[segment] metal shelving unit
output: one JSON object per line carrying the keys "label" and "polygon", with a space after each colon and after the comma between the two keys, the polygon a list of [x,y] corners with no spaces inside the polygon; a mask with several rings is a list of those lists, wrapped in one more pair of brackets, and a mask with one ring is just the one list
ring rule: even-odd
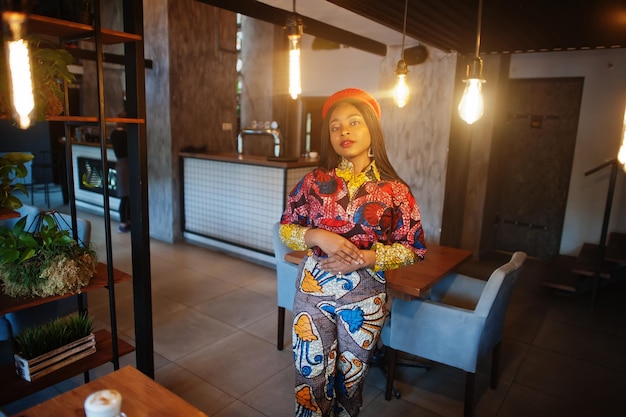
{"label": "metal shelving unit", "polygon": [[[102,28],[100,24],[100,0],[94,0],[94,26],[44,16],[30,15],[28,19],[28,28],[30,32],[56,37],[61,45],[79,40],[94,42],[99,104],[98,115],[72,115],[68,113],[66,96],[66,115],[48,118],[48,121],[64,121],[68,139],[71,126],[82,123],[95,124],[100,128],[100,144],[103,168],[107,165],[106,123],[125,122],[127,126],[131,183],[130,197],[133,222],[131,237],[133,267],[132,275],[135,328],[135,346],[137,369],[154,379],[154,367],[149,233],[147,191],[147,147],[145,121],[145,62],[143,56],[143,6],[141,0],[123,0],[124,32]],[[113,363],[115,369],[119,369],[119,356],[132,352],[133,347],[118,339],[115,306],[115,283],[125,280],[131,280],[131,276],[115,269],[111,241],[111,222],[108,204],[108,188],[104,187],[104,214],[106,245],[106,264],[100,264],[97,275],[84,291],[104,287],[108,288],[111,332],[99,332],[96,345],[102,353],[92,355],[33,383],[19,380],[11,366],[11,376],[8,369],[0,368],[0,380],[5,392],[0,399],[2,404],[15,400],[109,361]],[[105,117],[103,66],[103,45],[124,43],[124,63],[126,83],[127,118]],[[76,210],[73,175],[68,175],[68,187],[73,230],[76,230]],[[68,174],[72,172],[71,142],[66,143],[66,156]],[[18,302],[19,309],[51,301],[57,297],[29,302]],[[0,315],[10,311],[12,302],[0,298]],[[0,213],[8,217],[12,213]]]}

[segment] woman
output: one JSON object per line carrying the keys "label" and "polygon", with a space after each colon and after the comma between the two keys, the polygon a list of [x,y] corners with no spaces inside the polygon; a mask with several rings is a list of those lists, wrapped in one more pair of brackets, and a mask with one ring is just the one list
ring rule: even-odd
{"label": "woman", "polygon": [[380,106],[369,93],[350,87],[334,94],[324,103],[320,167],[307,174],[290,193],[281,221],[280,233],[283,243],[295,250],[310,249],[300,265],[294,308],[293,346],[296,369],[296,416],[357,416],[362,402],[362,390],[370,359],[376,346],[385,317],[386,293],[384,271],[410,264],[424,257],[426,251],[419,209],[407,185],[400,179],[387,159],[380,119]]}

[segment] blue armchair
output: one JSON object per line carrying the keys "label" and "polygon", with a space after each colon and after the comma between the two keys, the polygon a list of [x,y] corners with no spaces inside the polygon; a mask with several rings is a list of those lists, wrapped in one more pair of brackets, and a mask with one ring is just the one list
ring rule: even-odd
{"label": "blue armchair", "polygon": [[513,289],[527,256],[524,252],[515,252],[509,262],[495,270],[487,281],[473,278],[459,274],[451,274],[433,288],[428,299],[410,300],[394,299],[391,309],[391,316],[383,328],[382,340],[388,351],[387,383],[385,397],[388,401],[391,397],[398,350],[404,352],[466,371],[466,381],[464,415],[468,417],[473,414],[475,376],[478,360],[492,351],[491,388],[495,389],[498,381],[500,348],[503,335],[505,316]]}
{"label": "blue armchair", "polygon": [[293,250],[282,244],[278,233],[279,227],[279,222],[273,225],[273,243],[275,255],[277,279],[277,297],[278,313],[277,350],[283,350],[284,346],[285,320],[285,309],[292,310],[296,291],[296,283],[298,272],[298,265],[285,261],[284,256]]}

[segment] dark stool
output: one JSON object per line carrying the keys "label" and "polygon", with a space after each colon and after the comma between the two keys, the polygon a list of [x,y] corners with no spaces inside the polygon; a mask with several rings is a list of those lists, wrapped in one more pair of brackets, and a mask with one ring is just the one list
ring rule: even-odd
{"label": "dark stool", "polygon": [[[60,169],[57,163],[52,162],[51,157],[51,151],[40,151],[42,162],[38,162],[36,157],[33,161],[32,168],[33,172],[31,184],[31,204],[34,205],[34,196],[36,189],[44,191],[44,200],[47,208],[50,208],[50,182],[54,180],[54,171]],[[36,182],[36,172],[41,173],[41,182]]]}

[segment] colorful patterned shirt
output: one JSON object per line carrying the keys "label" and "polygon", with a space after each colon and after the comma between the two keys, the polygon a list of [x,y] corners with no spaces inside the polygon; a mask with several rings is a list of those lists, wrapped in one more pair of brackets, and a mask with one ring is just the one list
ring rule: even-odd
{"label": "colorful patterned shirt", "polygon": [[[379,172],[374,161],[362,172],[355,175],[352,164],[344,158],[338,167],[330,172],[322,169],[316,169],[305,175],[288,196],[286,208],[281,219],[280,237],[284,244],[295,250],[307,249],[303,236],[309,228],[321,228],[338,234],[348,239],[360,249],[371,249],[376,251],[376,259],[375,272],[389,270],[415,262],[416,258],[423,259],[426,249],[419,208],[407,185],[399,180],[381,180]],[[319,256],[325,256],[317,246],[314,250]]]}

